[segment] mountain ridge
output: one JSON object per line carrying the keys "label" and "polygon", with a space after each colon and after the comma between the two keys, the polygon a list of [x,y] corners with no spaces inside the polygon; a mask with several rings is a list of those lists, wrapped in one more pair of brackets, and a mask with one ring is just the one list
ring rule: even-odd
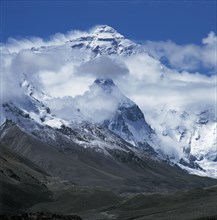
{"label": "mountain ridge", "polygon": [[[67,128],[80,130],[81,133],[86,131],[78,128],[84,126],[96,127],[95,123],[110,130],[123,139],[136,147],[147,151],[153,155],[158,156],[172,164],[176,163],[190,172],[201,175],[207,175],[215,177],[215,169],[211,169],[215,164],[217,156],[215,150],[216,121],[215,116],[211,119],[211,112],[208,108],[196,115],[188,112],[178,112],[172,109],[159,111],[154,110],[156,115],[151,118],[144,114],[137,104],[128,98],[120,91],[111,78],[117,79],[115,75],[109,79],[109,69],[101,76],[96,77],[95,81],[85,93],[76,97],[54,98],[41,91],[34,85],[34,81],[28,82],[28,76],[21,82],[22,98],[18,101],[2,103],[1,112],[6,115],[0,119],[2,124],[5,118],[13,120],[26,128],[31,129],[28,125],[29,121],[28,118],[35,121],[42,126],[49,126],[56,129]],[[98,69],[99,64],[97,60],[105,56],[113,62],[114,57],[119,58],[134,56],[136,54],[147,56],[150,60],[155,58],[150,57],[143,47],[127,39],[110,26],[104,25],[99,25],[89,31],[90,32],[83,33],[62,44],[32,49],[33,53],[40,54],[52,54],[52,51],[60,52],[65,54],[65,59],[78,62],[78,67],[88,63],[84,72],[88,72],[89,62],[95,62],[93,70]],[[152,122],[155,119],[159,121],[159,126]],[[163,76],[161,71],[158,76]],[[95,140],[93,146],[97,145]]]}

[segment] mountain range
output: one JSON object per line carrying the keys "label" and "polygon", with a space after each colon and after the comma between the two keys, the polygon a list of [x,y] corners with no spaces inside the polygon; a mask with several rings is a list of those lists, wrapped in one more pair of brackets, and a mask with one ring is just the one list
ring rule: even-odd
{"label": "mountain range", "polygon": [[[123,200],[116,194],[134,194],[143,192],[154,193],[170,193],[179,190],[190,190],[200,187],[209,187],[215,185],[217,156],[216,145],[216,121],[215,106],[204,103],[196,110],[175,108],[167,104],[159,108],[148,106],[147,111],[122,92],[118,85],[120,79],[116,74],[121,72],[124,79],[128,71],[123,61],[133,58],[142,57],[146,60],[151,60],[159,65],[162,70],[159,74],[159,80],[163,81],[167,76],[163,69],[168,68],[149,54],[142,45],[127,39],[111,27],[104,25],[99,25],[89,32],[82,34],[60,44],[30,48],[26,50],[38,56],[52,56],[56,53],[68,62],[76,64],[73,71],[79,76],[97,76],[84,93],[74,96],[53,96],[47,92],[46,87],[42,81],[36,79],[28,72],[21,72],[17,80],[19,95],[14,97],[3,94],[1,106],[1,146],[1,183],[3,190],[0,195],[3,199],[1,206],[3,212],[16,212],[20,210],[44,210],[52,212],[53,208],[62,213],[78,212],[89,219],[94,218],[87,210],[99,209],[104,218],[113,219],[108,213],[107,218],[101,207],[109,207],[113,204],[119,204]],[[72,196],[80,204],[80,197],[86,189],[88,196],[93,196],[104,204],[87,205],[88,209],[81,206],[73,209],[66,200],[65,192]],[[109,194],[106,190],[114,191],[114,194]],[[127,196],[129,204],[132,199]],[[76,206],[77,202],[71,202]]]}

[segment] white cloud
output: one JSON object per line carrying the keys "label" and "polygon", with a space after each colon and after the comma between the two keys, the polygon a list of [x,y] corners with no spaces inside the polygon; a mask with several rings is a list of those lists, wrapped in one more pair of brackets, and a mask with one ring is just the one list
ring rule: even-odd
{"label": "white cloud", "polygon": [[[200,65],[211,69],[215,68],[215,58],[216,35],[211,31],[207,38],[202,39],[203,45],[178,45],[172,42],[153,42],[149,41],[145,45],[148,51],[150,51],[158,58],[167,57],[174,69],[170,69],[162,65],[160,61],[146,54],[137,54],[126,57],[116,56],[104,57],[100,57],[90,60],[91,55],[89,51],[80,51],[77,49],[72,50],[70,46],[66,46],[62,47],[61,45],[73,38],[87,35],[87,32],[72,31],[65,34],[58,33],[52,36],[46,41],[35,37],[21,40],[11,39],[5,44],[1,45],[2,53],[1,71],[2,79],[2,93],[4,97],[11,97],[20,94],[19,89],[19,84],[22,79],[22,74],[25,73],[28,79],[39,86],[43,85],[43,90],[56,98],[66,96],[74,97],[83,94],[97,77],[111,77],[125,94],[134,100],[142,109],[145,112],[154,107],[158,108],[166,103],[172,107],[189,108],[203,104],[215,104],[216,96],[215,98],[216,79],[215,75],[209,77],[199,73],[190,74],[187,70],[198,69]],[[31,50],[31,47],[39,47],[45,46],[48,48],[38,51]],[[100,105],[100,102],[96,101],[95,105]],[[187,69],[181,72],[180,69]],[[51,45],[56,45],[53,47],[48,47]],[[9,89],[12,89],[9,95]]]}
{"label": "white cloud", "polygon": [[7,51],[10,53],[17,53],[21,51],[22,50],[34,48],[47,47],[53,45],[61,45],[61,44],[71,40],[73,38],[81,37],[88,34],[88,32],[81,31],[77,30],[71,30],[65,34],[61,33],[57,33],[53,35],[52,35],[46,40],[43,39],[39,37],[33,37],[35,36],[25,38],[21,38],[17,39],[13,38],[10,37],[6,43],[5,44],[1,43],[0,44],[0,49],[6,51]]}
{"label": "white cloud", "polygon": [[216,71],[217,59],[217,37],[214,32],[210,32],[206,38],[202,39],[202,45],[189,44],[183,45],[179,45],[171,41],[163,41],[159,42],[147,41],[144,45],[148,52],[158,59],[166,59],[173,68],[181,70],[187,70],[192,71],[199,70],[201,67],[213,72]]}
{"label": "white cloud", "polygon": [[129,71],[124,63],[125,62],[120,62],[120,60],[109,58],[111,57],[101,56],[103,57],[98,57],[94,59],[83,63],[79,66],[78,65],[77,71],[76,69],[78,75],[91,75],[95,77],[96,78],[113,78],[113,79],[121,77],[126,75],[130,72]]}
{"label": "white cloud", "polygon": [[13,72],[12,69],[12,65],[13,55],[12,55],[9,53],[3,53],[2,51],[1,55],[0,70],[0,77],[1,75],[0,82],[0,91],[1,95],[0,99],[1,103],[6,101],[10,101],[12,99],[19,99],[23,97],[22,95],[22,91],[20,89],[19,82],[21,81],[22,77],[18,72]]}
{"label": "white cloud", "polygon": [[17,53],[22,50],[29,49],[31,49],[33,47],[45,46],[45,42],[41,38],[37,37],[28,37],[30,38],[17,39],[13,38],[9,38],[6,44],[1,44],[1,50],[8,51],[8,53]]}

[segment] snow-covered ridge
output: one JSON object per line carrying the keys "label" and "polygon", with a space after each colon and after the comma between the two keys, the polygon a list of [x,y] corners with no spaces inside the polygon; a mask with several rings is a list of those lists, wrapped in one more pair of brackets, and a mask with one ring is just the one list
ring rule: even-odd
{"label": "snow-covered ridge", "polygon": [[107,25],[99,25],[97,26],[91,30],[93,34],[93,35],[97,35],[99,39],[100,38],[104,39],[113,38],[122,38],[123,40],[124,36],[119,33],[113,28]]}
{"label": "snow-covered ridge", "polygon": [[72,43],[71,47],[74,48],[79,48],[85,47],[89,49],[89,48],[94,52],[96,56],[99,55],[103,55],[120,54],[125,55],[133,53],[137,47],[137,45],[131,41],[125,38],[115,30],[113,28],[106,25],[99,25],[101,26],[97,26],[93,29],[91,31],[87,36],[83,36],[80,38],[70,40],[70,43]]}
{"label": "snow-covered ridge", "polygon": [[[185,160],[186,158],[193,162],[197,163],[209,176],[216,177],[217,172],[216,171],[217,144],[216,127],[217,127],[216,120],[215,109],[211,106],[205,106],[204,109],[200,109],[196,112],[190,110],[180,111],[182,110],[164,108],[160,110],[156,110],[154,116],[149,123],[154,119],[158,124],[155,131],[160,138],[164,143],[168,143],[168,145],[176,145],[176,148],[180,150],[180,154]],[[196,173],[195,169],[189,169],[188,167],[188,171],[192,173]]]}
{"label": "snow-covered ridge", "polygon": [[47,46],[43,46],[38,48],[32,47],[32,51],[39,53],[47,51],[47,52],[55,50],[59,50],[63,49],[67,50],[69,49],[73,50],[88,51],[91,53],[90,58],[92,58],[103,55],[119,55],[126,56],[137,53],[144,52],[144,48],[140,45],[139,45],[128,39],[127,39],[113,28],[107,25],[98,25],[91,29],[89,32],[81,34],[81,36],[76,35],[71,37],[71,39],[65,42],[62,42],[57,45],[53,46],[51,45]]}

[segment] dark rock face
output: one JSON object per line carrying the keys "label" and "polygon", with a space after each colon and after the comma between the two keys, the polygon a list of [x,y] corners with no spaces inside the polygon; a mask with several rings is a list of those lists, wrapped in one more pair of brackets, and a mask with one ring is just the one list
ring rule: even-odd
{"label": "dark rock face", "polygon": [[14,170],[9,169],[5,169],[7,170],[3,171],[3,175],[4,174],[13,179],[17,181],[20,181],[20,177],[16,174],[12,171]]}
{"label": "dark rock face", "polygon": [[208,110],[201,112],[198,116],[198,118],[197,123],[203,125],[207,124],[208,123],[211,116],[210,115],[209,111]]}
{"label": "dark rock face", "polygon": [[29,114],[26,113],[19,108],[17,107],[12,103],[3,103],[2,105],[6,112],[14,112],[12,113],[16,116],[20,116],[19,115],[26,118],[30,118]]}
{"label": "dark rock face", "polygon": [[99,84],[97,85],[108,86],[114,86],[114,83],[112,79],[103,79],[97,78],[99,79],[96,79],[94,83]]}
{"label": "dark rock face", "polygon": [[95,84],[99,86],[103,91],[104,92],[108,94],[112,93],[113,89],[115,86],[115,85],[112,79],[103,79],[99,78],[95,80],[94,83]]}
{"label": "dark rock face", "polygon": [[54,214],[48,213],[38,212],[36,213],[27,213],[12,215],[0,215],[0,219],[3,220],[46,220],[44,219],[49,220],[82,220],[82,218],[76,215],[64,215]]}
{"label": "dark rock face", "polygon": [[110,125],[110,129],[113,131],[120,131],[126,134],[127,133],[128,135],[132,135],[132,134],[129,130],[126,124],[122,113],[121,112],[117,112],[117,113],[111,122],[109,120],[105,122],[105,125],[108,125],[106,126]]}
{"label": "dark rock face", "polygon": [[193,161],[189,158],[189,159],[188,163],[187,161],[185,161],[182,157],[179,162],[181,162],[179,163],[187,167],[198,170],[203,170],[197,163]]}
{"label": "dark rock face", "polygon": [[[140,109],[136,104],[130,106],[120,105],[115,115],[114,116],[111,120],[107,120],[104,122],[105,126],[118,135],[119,135],[126,140],[136,140],[132,131],[129,126],[133,126],[134,128],[135,129],[139,131],[139,130],[143,129],[147,132],[146,133],[147,136],[153,133],[154,132],[147,122],[146,121],[144,115]],[[141,143],[145,143],[144,141]],[[136,144],[139,144],[139,140],[138,143]]]}
{"label": "dark rock face", "polygon": [[217,155],[216,158],[212,161],[217,162]]}
{"label": "dark rock face", "polygon": [[129,120],[135,122],[135,121],[144,119],[144,115],[137,105],[135,105],[128,107],[120,106],[119,110],[120,110],[125,117]]}

